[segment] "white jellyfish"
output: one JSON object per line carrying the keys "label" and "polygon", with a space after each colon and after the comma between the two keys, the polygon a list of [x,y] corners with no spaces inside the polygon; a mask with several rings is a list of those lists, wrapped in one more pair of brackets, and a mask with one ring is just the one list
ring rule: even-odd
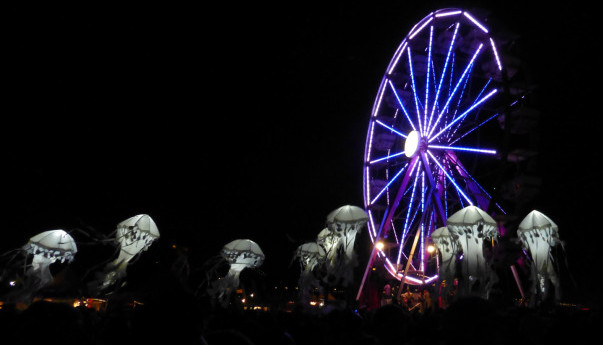
{"label": "white jellyfish", "polygon": [[306,243],[299,246],[296,251],[296,258],[298,258],[302,269],[298,282],[300,298],[304,306],[305,302],[309,302],[312,290],[316,288],[321,289],[320,283],[314,274],[314,270],[326,257],[326,252],[321,246],[314,242]]}
{"label": "white jellyfish", "polygon": [[368,220],[368,214],[360,207],[349,205],[345,205],[331,212],[327,217],[326,223],[329,229],[338,237],[347,260],[352,260],[353,256],[353,252],[356,235],[365,227]]}
{"label": "white jellyfish", "polygon": [[251,240],[247,239],[237,239],[225,245],[222,249],[220,254],[230,265],[229,271],[225,277],[221,278],[208,289],[209,294],[217,298],[222,305],[226,305],[231,294],[239,285],[239,280],[241,272],[246,268],[256,268],[261,266],[265,258],[265,256],[258,244]]}
{"label": "white jellyfish", "polygon": [[435,230],[431,235],[431,239],[438,249],[438,251],[442,258],[442,260],[439,266],[439,272],[438,274],[440,283],[445,281],[446,285],[442,292],[447,292],[450,288],[455,275],[456,256],[459,252],[459,247],[458,238],[449,231],[447,227],[442,227]]}
{"label": "white jellyfish", "polygon": [[325,252],[327,262],[332,265],[336,259],[337,248],[339,244],[339,237],[333,232],[329,228],[325,228],[317,234],[316,243],[322,247]]}
{"label": "white jellyfish", "polygon": [[325,250],[315,242],[310,242],[301,245],[297,248],[296,252],[296,256],[299,260],[303,271],[311,271],[323,260],[326,255]]}
{"label": "white jellyfish", "polygon": [[160,236],[157,226],[151,217],[145,214],[140,214],[122,221],[117,225],[116,236],[116,242],[120,244],[120,249],[118,257],[106,265],[104,277],[100,287],[101,290],[107,288],[112,285],[120,279],[126,276],[126,270],[129,262],[142,252],[147,250],[155,240],[157,240]]}
{"label": "white jellyfish", "polygon": [[357,265],[354,247],[356,236],[366,224],[369,215],[360,207],[349,205],[340,207],[328,214],[326,221],[328,229],[333,233],[337,242],[328,254],[329,258],[327,281],[333,283],[339,281],[344,286],[349,285],[353,279],[353,268]]}
{"label": "white jellyfish", "polygon": [[497,279],[494,273],[487,264],[484,254],[484,239],[490,238],[495,239],[498,237],[497,224],[495,220],[482,210],[475,206],[468,206],[457,212],[448,218],[447,223],[447,227],[451,234],[458,237],[458,241],[462,249],[463,254],[462,265],[464,281],[462,283],[461,294],[470,294],[476,283],[479,282],[477,289],[478,294],[487,297],[489,288]]}
{"label": "white jellyfish", "polygon": [[26,275],[32,279],[28,287],[31,292],[43,287],[54,280],[50,271],[50,265],[55,262],[68,263],[72,262],[77,251],[77,247],[73,238],[64,230],[58,229],[43,232],[35,236],[31,237],[27,244],[22,248],[29,254],[33,254],[32,264]]}
{"label": "white jellyfish", "polygon": [[552,261],[551,248],[560,242],[558,234],[558,226],[550,218],[538,211],[532,210],[522,221],[519,225],[517,233],[522,244],[529,252],[533,262],[531,267],[532,277],[532,295],[531,303],[539,303],[548,297],[547,280],[550,280],[555,288],[555,298],[558,302],[560,298],[560,283]]}

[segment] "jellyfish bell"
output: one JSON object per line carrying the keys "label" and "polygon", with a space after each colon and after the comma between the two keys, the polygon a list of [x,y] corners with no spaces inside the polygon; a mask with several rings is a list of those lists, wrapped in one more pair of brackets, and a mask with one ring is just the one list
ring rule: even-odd
{"label": "jellyfish bell", "polygon": [[122,221],[117,225],[116,240],[120,245],[120,250],[119,257],[115,260],[114,264],[119,264],[130,261],[135,256],[143,251],[148,250],[152,243],[160,237],[160,234],[157,226],[153,219],[148,215],[144,214],[140,214]]}
{"label": "jellyfish bell", "polygon": [[330,213],[327,216],[326,222],[329,229],[337,234],[344,250],[347,260],[351,260],[353,255],[353,249],[357,233],[361,231],[368,221],[368,215],[362,208],[351,205],[344,205],[334,210]]}
{"label": "jellyfish bell", "polygon": [[238,276],[242,270],[248,267],[251,268],[256,268],[262,265],[265,257],[264,254],[258,244],[251,240],[247,239],[239,239],[228,243],[221,249],[221,256],[228,261],[231,270]]}
{"label": "jellyfish bell", "polygon": [[313,270],[326,255],[325,250],[321,246],[314,242],[310,242],[301,245],[297,248],[296,253],[296,257],[300,259],[300,262],[304,271],[309,271]]}

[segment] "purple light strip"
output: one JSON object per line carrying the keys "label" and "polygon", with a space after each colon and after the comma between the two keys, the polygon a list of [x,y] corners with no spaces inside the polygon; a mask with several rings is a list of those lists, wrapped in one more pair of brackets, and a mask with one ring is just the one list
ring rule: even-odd
{"label": "purple light strip", "polygon": [[400,58],[403,54],[404,50],[406,49],[407,43],[408,42],[404,42],[401,47],[400,51],[398,53],[397,51],[397,56],[390,67],[389,71],[388,69],[388,74],[391,74],[396,66]]}
{"label": "purple light strip", "polygon": [[460,151],[474,152],[478,153],[493,154],[498,153],[494,150],[480,149],[464,147],[445,146],[435,145],[428,145],[428,148],[433,149],[455,150]]}
{"label": "purple light strip", "polygon": [[450,56],[458,31],[460,25],[457,21],[455,30],[449,47],[445,62],[436,93],[436,95],[434,101],[432,110],[427,128],[430,128],[434,113],[435,112],[440,93],[441,87],[443,83],[447,68]]}
{"label": "purple light strip", "polygon": [[415,83],[414,74],[412,63],[411,50],[409,49],[408,48],[409,65],[411,77],[413,93],[415,101],[416,112],[419,123],[419,130],[422,135],[423,131],[421,120],[421,113],[419,109],[419,104],[417,95],[416,91],[416,87]]}
{"label": "purple light strip", "polygon": [[396,157],[400,156],[404,154],[405,154],[404,150],[403,152],[398,153],[384,157],[374,160],[370,162],[369,163],[369,164],[373,164],[381,161]]}
{"label": "purple light strip", "polygon": [[427,21],[422,24],[417,30],[410,34],[409,38],[408,39],[410,40],[414,38],[425,26],[433,20],[433,17],[430,17]]}
{"label": "purple light strip", "polygon": [[416,132],[416,128],[404,106],[391,80],[388,80],[388,82],[399,104],[407,119],[411,125],[414,131],[415,130]]}
{"label": "purple light strip", "polygon": [[386,128],[395,133],[404,138],[407,138],[407,136],[393,128],[385,124],[379,120],[375,120],[375,122]]}
{"label": "purple light strip", "polygon": [[491,44],[495,57],[499,70],[500,71],[502,71],[502,66],[497,50],[495,46],[494,40],[491,37],[490,40]]}
{"label": "purple light strip", "polygon": [[433,24],[430,28],[430,35],[428,53],[427,66],[425,94],[425,98],[424,111],[425,114],[423,123],[427,123],[428,106],[429,102],[429,83],[430,75],[431,59],[432,47],[433,31],[434,29]]}
{"label": "purple light strip", "polygon": [[458,10],[456,11],[446,12],[442,13],[438,13],[434,16],[438,17],[441,17],[455,15],[459,14],[463,11],[459,10]]}
{"label": "purple light strip", "polygon": [[469,14],[468,12],[463,12],[463,15],[469,19],[470,20],[483,31],[486,33],[488,33],[488,32],[487,28],[486,28]]}
{"label": "purple light strip", "polygon": [[467,201],[470,205],[474,205],[473,204],[466,194],[464,193],[454,180],[448,173],[440,164],[437,160],[429,150],[425,151],[431,156],[434,161],[453,185],[455,186],[457,190]]}
{"label": "purple light strip", "polygon": [[369,206],[374,204],[375,202],[392,183],[398,178],[408,165],[408,162],[407,164],[403,166],[400,170],[375,197],[370,203]]}
{"label": "purple light strip", "polygon": [[[371,210],[367,210],[367,212],[369,216],[370,225],[372,225],[369,228],[371,231],[369,231],[369,234],[373,243],[375,243],[376,235],[374,223],[374,221]],[[372,235],[371,234],[372,231]]]}
{"label": "purple light strip", "polygon": [[462,119],[471,111],[482,103],[484,102],[497,92],[497,89],[493,89],[490,93],[474,104],[462,114],[449,124],[447,126],[434,136],[430,137],[428,141],[429,144],[430,143],[436,138],[448,129],[457,122]]}
{"label": "purple light strip", "polygon": [[447,109],[452,99],[459,87],[465,76],[473,64],[475,60],[480,52],[484,44],[480,44],[480,45],[475,52],[458,81],[452,93],[449,97],[441,111],[437,119],[433,125],[429,130],[427,136],[430,137],[440,120],[443,114]]}
{"label": "purple light strip", "polygon": [[[397,264],[400,264],[401,254],[405,237],[408,231],[408,221],[412,207],[414,199],[415,191],[417,184],[418,179],[419,175],[418,170],[417,168],[417,174],[416,174],[412,189],[410,202],[408,208],[404,226],[403,231],[403,235],[401,241],[402,245],[399,246],[399,251],[397,259]],[[417,162],[416,166],[420,165],[420,162]],[[412,173],[411,171],[411,175],[412,177]]]}

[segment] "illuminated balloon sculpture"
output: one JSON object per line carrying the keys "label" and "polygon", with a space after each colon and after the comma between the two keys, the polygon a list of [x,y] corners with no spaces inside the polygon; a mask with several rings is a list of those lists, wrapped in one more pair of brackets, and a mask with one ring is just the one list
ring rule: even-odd
{"label": "illuminated balloon sculpture", "polygon": [[451,234],[458,237],[458,241],[462,249],[463,255],[462,261],[463,279],[459,293],[462,295],[468,295],[473,294],[474,290],[482,297],[487,298],[490,286],[498,280],[493,270],[491,270],[484,256],[484,239],[491,239],[493,240],[498,238],[497,225],[496,221],[490,216],[482,210],[475,206],[468,206],[451,215],[447,221],[447,227]]}
{"label": "illuminated balloon sculpture", "polygon": [[440,287],[443,282],[445,284],[440,291],[438,288],[438,293],[442,296],[447,297],[455,277],[456,266],[456,255],[460,252],[458,240],[458,237],[452,234],[447,227],[442,227],[435,230],[431,235],[431,239],[438,249],[438,252],[441,256],[442,260],[439,264],[438,281]]}
{"label": "illuminated balloon sculpture", "polygon": [[225,245],[222,249],[220,255],[227,260],[230,265],[229,270],[225,277],[217,279],[208,290],[208,293],[219,301],[224,306],[226,306],[232,292],[238,288],[240,275],[245,268],[256,268],[261,266],[265,258],[265,256],[258,244],[251,240],[247,239],[237,239]]}
{"label": "illuminated balloon sculpture", "polygon": [[315,277],[314,270],[317,266],[325,260],[326,256],[326,252],[321,246],[314,242],[309,242],[299,246],[296,251],[296,258],[298,258],[302,269],[298,283],[300,294],[301,302],[309,302],[311,293],[314,288],[320,289],[320,281]]}
{"label": "illuminated balloon sculpture", "polygon": [[73,237],[68,234],[64,230],[58,229],[43,232],[30,238],[28,242],[23,248],[26,253],[33,255],[32,262],[30,267],[25,274],[27,282],[25,288],[20,292],[18,297],[21,301],[25,301],[30,298],[33,293],[51,283],[54,279],[50,271],[50,265],[56,262],[70,263],[74,260],[74,256],[77,252],[77,247]]}
{"label": "illuminated balloon sculpture", "polygon": [[551,253],[551,247],[561,243],[558,234],[558,227],[550,218],[538,211],[532,210],[522,221],[519,225],[517,233],[523,247],[529,251],[533,263],[531,267],[532,281],[532,286],[531,290],[532,296],[530,303],[535,304],[542,302],[547,298],[549,292],[547,280],[550,280],[555,289],[555,300],[559,302],[560,296],[560,284],[558,276],[554,268]]}
{"label": "illuminated balloon sculpture", "polygon": [[334,234],[337,239],[337,243],[335,249],[336,260],[327,268],[330,268],[329,276],[333,277],[337,280],[341,280],[342,286],[346,286],[353,280],[353,268],[357,263],[354,251],[354,247],[356,236],[366,225],[368,218],[368,214],[360,207],[350,205],[346,205],[336,209],[328,214],[326,221],[328,229]]}
{"label": "illuminated balloon sculpture", "polygon": [[339,237],[333,232],[329,228],[325,228],[317,234],[316,243],[322,247],[325,252],[327,262],[331,265],[334,265],[335,261],[337,257],[336,255],[339,242]]}
{"label": "illuminated balloon sculpture", "polygon": [[150,247],[152,243],[160,237],[157,225],[149,215],[141,214],[129,218],[118,224],[116,232],[116,241],[119,245],[120,249],[118,257],[106,265],[105,270],[104,278],[99,289],[103,290],[111,286],[126,276],[127,267],[131,260]]}

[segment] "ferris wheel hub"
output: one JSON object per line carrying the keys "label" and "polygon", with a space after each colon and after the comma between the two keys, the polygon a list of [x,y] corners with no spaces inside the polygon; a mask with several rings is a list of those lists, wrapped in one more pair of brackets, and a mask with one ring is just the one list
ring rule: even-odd
{"label": "ferris wheel hub", "polygon": [[411,131],[408,135],[405,141],[404,148],[405,155],[410,158],[414,156],[418,151],[420,139],[420,136],[418,131]]}

